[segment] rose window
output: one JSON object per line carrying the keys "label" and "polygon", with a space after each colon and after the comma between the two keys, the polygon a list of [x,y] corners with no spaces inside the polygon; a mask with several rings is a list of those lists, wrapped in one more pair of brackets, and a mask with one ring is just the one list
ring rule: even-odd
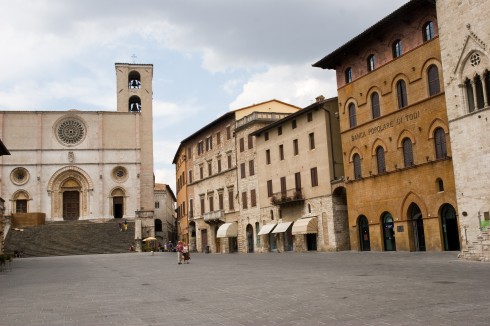
{"label": "rose window", "polygon": [[57,130],[57,136],[61,143],[68,145],[75,145],[81,142],[84,138],[86,133],[84,124],[77,119],[71,118],[61,121],[58,125]]}

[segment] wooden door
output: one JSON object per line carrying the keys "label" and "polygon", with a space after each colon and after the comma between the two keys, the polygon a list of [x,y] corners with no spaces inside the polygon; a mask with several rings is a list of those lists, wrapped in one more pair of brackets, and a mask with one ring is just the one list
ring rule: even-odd
{"label": "wooden door", "polygon": [[80,214],[79,210],[80,206],[80,193],[77,191],[67,191],[63,192],[63,219],[66,220],[78,220]]}

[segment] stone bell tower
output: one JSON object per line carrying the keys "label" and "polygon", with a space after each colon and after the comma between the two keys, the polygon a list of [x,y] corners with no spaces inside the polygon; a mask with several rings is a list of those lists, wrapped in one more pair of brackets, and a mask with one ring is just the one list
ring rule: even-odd
{"label": "stone bell tower", "polygon": [[139,178],[139,208],[136,214],[136,219],[135,224],[136,232],[135,236],[137,249],[141,246],[141,239],[154,236],[154,223],[153,219],[154,205],[154,180],[153,149],[152,108],[152,97],[153,93],[152,88],[153,64],[115,63],[117,83],[117,112],[129,112],[135,115],[137,124],[136,141],[140,150],[140,163],[139,172],[136,177]]}

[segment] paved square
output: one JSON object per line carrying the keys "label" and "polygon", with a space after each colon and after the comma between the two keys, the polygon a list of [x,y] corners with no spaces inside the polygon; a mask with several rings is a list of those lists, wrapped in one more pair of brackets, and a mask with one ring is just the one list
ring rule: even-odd
{"label": "paved square", "polygon": [[335,253],[225,254],[193,254],[190,265],[178,265],[174,253],[130,253],[126,254],[34,258],[16,259],[12,271],[0,273],[0,325],[281,325],[490,325],[490,264],[457,260],[456,253],[350,252]]}

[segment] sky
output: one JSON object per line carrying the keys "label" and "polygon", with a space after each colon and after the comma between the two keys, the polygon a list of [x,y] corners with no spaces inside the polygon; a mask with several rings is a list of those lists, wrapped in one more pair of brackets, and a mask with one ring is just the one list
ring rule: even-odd
{"label": "sky", "polygon": [[301,107],[307,107],[320,94],[327,98],[336,96],[335,72],[312,67],[313,64],[403,5],[407,0],[181,0],[1,0],[0,16],[0,110],[55,111],[59,110],[116,111],[116,93],[115,62],[153,64],[153,95],[154,157],[156,182],[169,184],[175,191],[175,168],[172,161],[180,142],[202,127],[228,111],[275,99]]}

